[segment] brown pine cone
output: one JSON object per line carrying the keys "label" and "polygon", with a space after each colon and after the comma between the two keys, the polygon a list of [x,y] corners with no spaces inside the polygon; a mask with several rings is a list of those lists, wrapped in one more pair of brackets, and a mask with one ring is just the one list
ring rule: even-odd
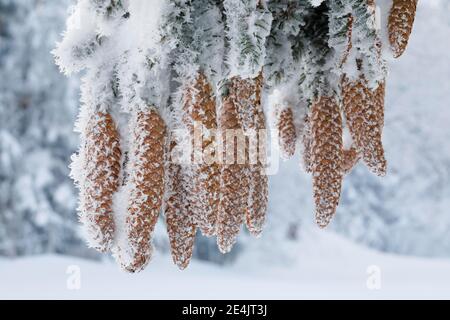
{"label": "brown pine cone", "polygon": [[269,192],[268,187],[268,178],[265,172],[264,166],[260,165],[250,166],[250,184],[252,188],[250,190],[250,195],[248,203],[248,207],[246,213],[246,224],[247,228],[252,235],[256,237],[260,236],[264,228],[267,213]]}
{"label": "brown pine cone", "polygon": [[393,0],[393,4],[389,15],[388,24],[389,39],[394,56],[396,58],[400,57],[404,52],[406,50],[413,27],[414,24],[418,0]]}
{"label": "brown pine cone", "polygon": [[244,220],[248,205],[249,192],[250,174],[245,155],[240,148],[246,147],[236,143],[235,135],[243,138],[243,130],[238,118],[237,110],[234,97],[225,97],[223,103],[222,109],[219,118],[219,124],[223,140],[223,145],[224,153],[221,174],[221,191],[222,193],[219,211],[217,231],[217,241],[219,249],[222,253],[226,253],[230,252],[237,239],[239,233]]}
{"label": "brown pine cone", "polygon": [[[194,216],[190,208],[189,201],[187,197],[188,191],[186,187],[186,178],[181,165],[174,162],[173,159],[168,159],[166,163],[166,170],[167,174],[165,208],[164,214],[166,219],[166,224],[170,242],[172,257],[175,264],[182,270],[187,268],[191,260],[193,252],[195,238],[197,229]],[[172,143],[171,150],[176,144]]]}
{"label": "brown pine cone", "polygon": [[313,187],[316,209],[316,222],[321,228],[325,228],[330,222],[335,213],[339,203],[343,176],[342,164],[343,156],[342,119],[339,106],[334,97],[321,97],[315,101],[312,107],[311,114],[312,141],[311,156],[313,176]]}
{"label": "brown pine cone", "polygon": [[262,73],[254,80],[255,86],[254,115],[254,122],[253,129],[256,134],[253,144],[256,144],[256,164],[250,164],[251,175],[249,201],[249,207],[246,216],[246,224],[247,228],[252,235],[256,237],[260,236],[263,230],[266,218],[268,208],[269,186],[268,177],[266,173],[267,158],[266,147],[267,142],[266,123],[262,105],[263,74]]}
{"label": "brown pine cone", "polygon": [[130,153],[129,173],[130,193],[126,223],[126,230],[129,247],[120,249],[119,259],[123,268],[130,272],[138,272],[144,269],[151,259],[152,249],[151,238],[161,209],[164,190],[164,175],[165,143],[166,127],[163,120],[154,109],[144,112],[139,112],[133,120],[133,138]]}
{"label": "brown pine cone", "polygon": [[279,134],[280,148],[281,153],[283,158],[288,159],[294,156],[296,150],[297,136],[293,113],[292,109],[290,107],[282,109],[278,116],[278,121],[277,125]]}
{"label": "brown pine cone", "polygon": [[268,178],[265,172],[265,166],[267,162],[265,145],[267,141],[266,132],[265,117],[262,106],[262,91],[263,81],[262,72],[256,79],[241,79],[237,77],[232,79],[231,84],[230,96],[234,97],[238,115],[248,138],[248,152],[247,154],[250,174],[248,206],[246,216],[246,225],[251,234],[258,237],[262,232],[265,221],[268,204]]}
{"label": "brown pine cone", "polygon": [[312,140],[311,117],[312,116],[307,114],[304,119],[304,124],[303,131],[301,137],[301,142],[303,147],[302,154],[302,166],[304,169],[306,173],[311,173],[313,172],[312,159]]}
{"label": "brown pine cone", "polygon": [[194,215],[197,225],[205,236],[213,236],[216,232],[217,217],[220,198],[220,167],[216,160],[216,139],[215,134],[217,127],[216,104],[212,89],[206,77],[201,72],[197,78],[195,84],[187,89],[184,96],[184,115],[183,120],[190,131],[193,138],[196,130],[202,129],[201,135],[194,138],[201,139],[202,146],[194,146],[191,186],[189,189],[190,209]]}
{"label": "brown pine cone", "polygon": [[97,112],[89,121],[86,127],[85,138],[85,143],[82,153],[84,156],[84,181],[81,182],[80,187],[81,208],[80,219],[87,229],[88,239],[89,245],[101,252],[106,252],[110,250],[114,242],[115,225],[113,215],[113,195],[118,189],[120,183],[119,178],[121,167],[121,159],[120,138],[113,119],[110,114]]}
{"label": "brown pine cone", "polygon": [[369,88],[365,79],[361,76],[359,80],[352,82],[345,78],[343,82],[343,102],[345,115],[356,150],[361,155],[364,162],[372,172],[380,176],[385,176],[387,167],[382,140],[382,134],[384,123],[384,84],[381,84],[374,92]]}

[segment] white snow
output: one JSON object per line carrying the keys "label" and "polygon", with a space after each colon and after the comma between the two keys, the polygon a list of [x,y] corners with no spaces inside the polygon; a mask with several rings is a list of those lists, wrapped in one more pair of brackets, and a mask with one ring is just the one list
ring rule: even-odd
{"label": "white snow", "polygon": [[[32,257],[15,260],[0,259],[0,299],[192,299],[350,299],[398,299],[402,298],[421,299],[439,299],[450,298],[450,260],[411,258],[378,253],[353,244],[334,234],[321,231],[314,231],[303,235],[302,244],[291,245],[298,260],[278,265],[273,257],[266,262],[257,251],[248,250],[237,263],[230,266],[220,266],[194,261],[188,270],[181,272],[173,265],[169,256],[161,255],[156,256],[151,265],[142,274],[132,275],[124,273],[111,261],[100,263],[67,257],[53,256]],[[369,289],[368,282],[376,287],[378,273],[380,289]]]}

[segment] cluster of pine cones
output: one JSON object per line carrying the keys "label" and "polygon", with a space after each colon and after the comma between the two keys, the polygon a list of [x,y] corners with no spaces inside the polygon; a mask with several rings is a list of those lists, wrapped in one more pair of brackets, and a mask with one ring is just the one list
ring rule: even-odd
{"label": "cluster of pine cones", "polygon": [[[243,223],[255,237],[261,234],[266,217],[268,192],[268,179],[265,173],[266,158],[259,156],[256,163],[251,163],[247,152],[240,154],[234,139],[228,142],[225,135],[221,136],[225,151],[230,147],[236,150],[233,163],[203,162],[190,165],[188,176],[183,165],[172,160],[171,156],[177,145],[177,140],[157,110],[150,108],[133,116],[129,151],[123,153],[118,126],[113,115],[105,112],[93,112],[83,134],[85,143],[80,152],[83,169],[80,179],[81,219],[91,236],[90,245],[102,252],[114,251],[115,256],[123,268],[130,272],[138,272],[148,264],[152,254],[152,235],[161,212],[164,214],[174,262],[182,269],[187,267],[191,259],[197,229],[205,236],[216,236],[219,249],[224,253],[231,251]],[[374,174],[382,176],[386,173],[386,163],[382,142],[384,111],[385,83],[379,83],[377,88],[371,89],[362,74],[356,82],[344,76],[341,80],[342,93],[339,97],[318,97],[304,120],[305,129],[298,129],[291,106],[277,108],[280,148],[287,157],[293,156],[298,145],[302,145],[305,168],[313,176],[317,223],[321,227],[327,226],[335,213],[339,202],[343,179],[361,159]],[[266,125],[261,99],[264,82],[262,76],[252,79],[232,78],[229,83],[227,93],[220,101],[221,107],[217,108],[213,90],[204,74],[199,73],[193,84],[187,85],[183,95],[184,104],[182,122],[194,135],[194,124],[200,122],[203,126],[201,153],[217,144],[216,137],[209,131],[243,130],[264,130]],[[393,0],[394,4],[389,19],[389,39],[395,56],[399,57],[405,50],[414,20],[417,0]],[[124,185],[128,190],[126,219],[119,224],[114,215],[114,197]],[[343,143],[344,118],[352,136],[352,147],[345,149]],[[117,239],[125,239],[128,246],[120,247],[113,245]],[[349,52],[352,45],[351,31],[348,36]],[[265,154],[265,150],[257,150],[258,155]]]}
{"label": "cluster of pine cones", "polygon": [[[375,175],[384,176],[387,170],[387,165],[382,140],[384,123],[385,81],[378,83],[376,88],[371,89],[362,72],[356,81],[351,81],[344,75],[341,80],[341,93],[335,97],[319,97],[312,105],[302,124],[303,128],[296,124],[292,107],[288,105],[276,106],[277,124],[279,134],[280,148],[285,158],[294,156],[298,144],[302,150],[304,169],[313,175],[313,190],[316,208],[316,222],[322,228],[328,226],[335,213],[339,203],[343,179],[354,167],[361,160]],[[388,25],[390,48],[395,58],[401,57],[407,46],[414,22],[417,5],[417,0],[393,0]],[[342,65],[344,64],[352,47],[352,26],[355,17],[349,17],[348,47]],[[346,148],[343,142],[344,119],[352,139],[352,145]],[[375,14],[375,2],[370,0],[369,4]],[[381,54],[382,46],[380,38],[377,45]],[[361,70],[361,61],[356,61],[359,70]]]}
{"label": "cluster of pine cones", "polygon": [[[254,129],[253,133],[265,129],[265,119],[261,103],[262,78],[247,80],[235,78],[230,81],[227,97],[223,100],[220,114],[216,114],[216,101],[211,88],[204,74],[199,74],[196,79],[184,92],[183,122],[193,139],[195,122],[203,124],[200,150],[193,150],[192,158],[197,151],[203,154],[211,150],[210,159],[216,159],[215,150],[223,150],[223,160],[192,162],[187,171],[184,164],[175,159],[174,151],[179,139],[174,132],[169,131],[163,119],[156,110],[142,111],[131,120],[133,129],[130,149],[126,156],[121,150],[121,139],[113,116],[107,113],[96,113],[91,116],[83,134],[85,143],[80,152],[82,158],[83,176],[79,177],[81,194],[81,219],[90,237],[90,245],[103,253],[112,250],[124,270],[135,272],[142,270],[150,260],[152,252],[151,238],[161,210],[165,218],[174,262],[182,269],[186,268],[191,260],[197,230],[207,237],[216,236],[219,250],[225,254],[232,249],[242,225],[246,225],[251,234],[259,236],[263,229],[267,209],[268,191],[268,179],[265,173],[265,150],[257,150],[260,155],[255,162],[250,161],[248,149],[249,143],[245,128]],[[129,191],[125,228],[121,231],[113,212],[114,196],[124,184]],[[114,241],[124,236],[129,245],[116,247]],[[246,138],[245,149],[237,146],[240,137]],[[222,149],[217,148],[216,136],[222,137]],[[213,130],[223,132],[224,134],[212,134]],[[232,130],[232,135],[225,134],[226,130]],[[234,159],[224,159],[231,155]],[[117,235],[123,231],[125,235]]]}

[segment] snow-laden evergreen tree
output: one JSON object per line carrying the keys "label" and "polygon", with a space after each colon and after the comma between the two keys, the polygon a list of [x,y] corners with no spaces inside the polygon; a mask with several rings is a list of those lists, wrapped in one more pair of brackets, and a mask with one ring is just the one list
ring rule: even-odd
{"label": "snow-laden evergreen tree", "polygon": [[[264,1],[260,0],[161,0],[155,1],[79,0],[64,37],[54,52],[61,70],[68,74],[83,70],[82,103],[77,129],[81,134],[81,148],[74,158],[72,174],[80,190],[80,218],[85,227],[89,244],[102,252],[112,251],[122,267],[129,272],[141,271],[151,259],[156,225],[162,211],[166,222],[174,262],[183,270],[190,262],[197,230],[208,236],[216,236],[220,251],[227,254],[232,248],[244,223],[251,235],[260,236],[265,223],[268,197],[266,142],[268,124],[274,124],[284,132],[278,137],[289,142],[291,156],[299,144],[306,171],[312,174],[317,225],[324,228],[332,221],[339,203],[343,180],[360,158],[375,175],[386,174],[386,163],[382,141],[387,58],[399,56],[406,46],[416,8],[401,1],[345,0]],[[78,16],[84,21],[75,27],[71,23]],[[173,158],[176,153],[182,153],[181,161]]]}
{"label": "snow-laden evergreen tree", "polygon": [[71,129],[76,113],[76,81],[66,81],[58,72],[49,53],[58,37],[70,1],[58,1],[0,0],[0,7],[0,99],[0,255],[12,256],[48,252],[66,252],[74,254],[87,254],[78,234],[78,227],[73,214],[76,206],[75,193],[71,182],[67,179],[69,155],[74,150],[77,140]]}

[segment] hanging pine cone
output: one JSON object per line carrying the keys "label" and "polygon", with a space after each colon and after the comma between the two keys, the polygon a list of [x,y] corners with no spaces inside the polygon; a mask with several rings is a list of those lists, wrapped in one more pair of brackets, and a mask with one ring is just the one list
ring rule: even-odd
{"label": "hanging pine cone", "polygon": [[121,153],[119,135],[112,117],[109,114],[100,112],[93,115],[87,124],[85,135],[85,144],[82,152],[84,155],[84,179],[80,186],[81,208],[80,219],[87,230],[89,245],[101,252],[105,252],[110,250],[114,241],[115,226],[112,206],[114,193],[118,190],[119,184],[119,178],[121,167]]}
{"label": "hanging pine cone", "polygon": [[266,171],[267,158],[266,149],[267,140],[266,129],[266,124],[265,117],[262,106],[262,89],[263,83],[262,73],[255,81],[254,122],[254,131],[256,135],[254,143],[256,143],[256,164],[250,166],[251,171],[251,175],[249,201],[249,208],[246,215],[246,224],[247,228],[252,235],[256,237],[260,236],[263,230],[267,214],[269,193],[268,178]]}
{"label": "hanging pine cone", "polygon": [[158,219],[159,213],[161,209],[164,190],[164,180],[165,138],[166,130],[165,123],[156,111],[152,109],[148,111],[138,113],[133,120],[133,136],[130,154],[129,174],[130,192],[128,210],[128,214],[126,220],[126,230],[129,247],[125,248],[120,248],[119,257],[118,257],[123,268],[130,272],[137,272],[142,270],[148,263],[151,257],[152,251],[151,237]]}
{"label": "hanging pine cone", "polygon": [[[222,195],[219,210],[217,233],[217,240],[219,249],[223,253],[229,253],[235,243],[241,227],[244,221],[248,204],[250,175],[248,166],[246,162],[245,150],[240,149],[245,147],[236,143],[235,135],[239,135],[243,136],[243,130],[238,118],[237,109],[235,103],[235,97],[229,96],[224,99],[222,109],[219,118],[219,125],[223,140],[224,153],[221,174],[221,189]],[[232,155],[233,159],[230,159]]]}
{"label": "hanging pine cone", "polygon": [[356,149],[361,156],[364,162],[372,172],[380,176],[386,175],[387,164],[384,154],[384,150],[382,142],[382,132],[384,124],[384,84],[381,84],[374,92],[369,88],[365,79],[361,76],[359,80],[351,83],[348,79],[344,79],[343,86],[343,101],[344,109],[351,135]]}
{"label": "hanging pine cone", "polygon": [[301,137],[302,147],[302,166],[304,169],[306,173],[312,173],[313,171],[312,160],[312,138],[311,119],[311,115],[306,115],[304,119],[303,125],[304,125]]}
{"label": "hanging pine cone", "polygon": [[280,150],[283,158],[288,159],[294,156],[296,150],[297,136],[293,113],[292,108],[289,107],[282,109],[278,116],[277,129],[278,127],[279,136]]}
{"label": "hanging pine cone", "polygon": [[[197,225],[205,236],[212,236],[216,234],[217,215],[220,199],[220,169],[219,165],[216,161],[216,139],[215,134],[217,127],[216,104],[212,89],[207,79],[201,72],[197,78],[195,84],[187,89],[184,96],[184,121],[191,133],[192,137],[197,140],[201,140],[202,145],[198,146],[194,145],[194,149],[191,184],[191,189],[189,190],[190,208],[194,216]],[[202,130],[201,135],[194,138],[195,130]],[[197,159],[201,162],[196,164]]]}
{"label": "hanging pine cone", "polygon": [[418,0],[393,0],[392,8],[389,15],[388,24],[389,39],[394,56],[396,58],[400,57],[403,54],[407,47],[412,30],[414,24]]}
{"label": "hanging pine cone", "polygon": [[[170,242],[172,257],[175,264],[182,270],[186,269],[191,261],[196,233],[196,226],[193,214],[190,208],[190,204],[187,198],[188,191],[186,187],[186,177],[182,166],[174,161],[176,159],[167,159],[166,164],[167,168],[166,171],[167,182],[166,180],[166,190],[165,209],[164,213]],[[171,154],[176,144],[173,142],[169,154]]]}
{"label": "hanging pine cone", "polygon": [[265,116],[262,107],[262,97],[261,93],[263,84],[262,72],[256,79],[241,79],[237,77],[232,79],[230,94],[237,99],[235,101],[239,118],[243,126],[245,133],[248,137],[247,144],[248,152],[246,157],[248,164],[250,177],[249,182],[249,195],[246,216],[246,225],[251,234],[257,237],[261,234],[265,221],[268,203],[268,178],[265,172],[265,166],[267,162],[265,145],[267,140],[266,133]]}
{"label": "hanging pine cone", "polygon": [[311,150],[311,156],[313,176],[313,187],[316,209],[316,222],[322,228],[327,227],[335,213],[340,200],[341,189],[343,176],[342,166],[343,154],[342,123],[342,119],[339,106],[333,97],[321,97],[313,104],[311,112],[312,145]]}

